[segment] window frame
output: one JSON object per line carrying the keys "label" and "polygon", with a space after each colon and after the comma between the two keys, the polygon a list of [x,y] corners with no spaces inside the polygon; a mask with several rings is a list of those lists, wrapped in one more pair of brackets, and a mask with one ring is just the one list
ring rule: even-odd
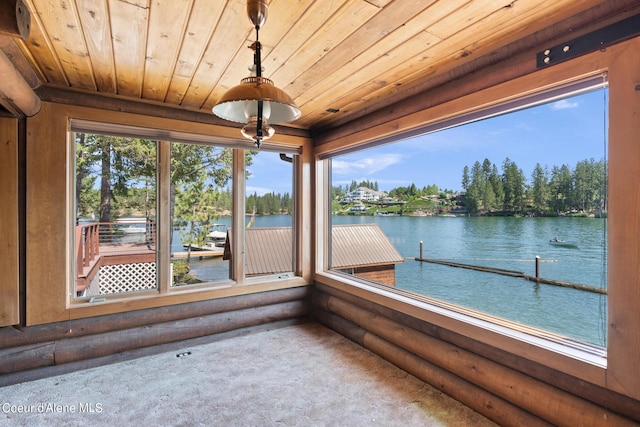
{"label": "window frame", "polygon": [[[156,226],[158,234],[155,260],[157,268],[156,280],[157,288],[137,292],[101,296],[100,298],[72,298],[70,304],[102,302],[140,296],[183,292],[188,289],[220,288],[252,284],[278,279],[281,275],[264,275],[257,277],[246,277],[244,257],[232,256],[230,269],[232,273],[228,279],[178,287],[171,286],[170,267],[171,261],[167,254],[171,254],[170,233],[170,187],[171,143],[178,143],[208,145],[231,149],[233,158],[231,180],[233,204],[231,236],[233,252],[244,253],[244,249],[233,250],[233,248],[244,248],[245,238],[246,167],[245,160],[246,151],[256,150],[253,144],[243,141],[232,142],[221,140],[213,136],[205,136],[181,132],[164,132],[152,129],[70,118],[69,140],[75,141],[75,134],[81,132],[88,134],[100,134],[111,136],[149,139],[156,143],[157,217]],[[291,154],[298,158],[301,148],[279,146],[271,142],[262,147],[262,151],[274,151]],[[75,160],[68,181],[75,190]],[[178,140],[158,139],[159,136],[169,136]],[[70,295],[75,291],[75,283],[72,279]],[[75,259],[72,255],[73,271],[76,271]],[[294,208],[293,219],[297,214]],[[70,218],[75,225],[75,218]],[[72,224],[69,229],[75,230]],[[73,145],[70,149],[75,152]]]}
{"label": "window frame", "polygon": [[[159,289],[132,294],[116,295],[90,302],[74,300],[73,257],[75,223],[73,179],[75,160],[73,131],[118,134],[109,130],[118,129],[128,136],[141,137],[158,140],[158,168],[162,170],[160,164],[170,165],[170,145],[169,141],[207,143],[234,148],[234,215],[242,218],[239,223],[244,224],[244,149],[255,149],[250,142],[239,139],[239,129],[203,123],[185,122],[171,119],[70,105],[43,102],[42,111],[29,120],[27,138],[27,228],[32,231],[27,235],[27,296],[26,325],[33,325],[203,300],[310,285],[310,270],[298,259],[298,275],[287,279],[273,277],[245,280],[243,274],[238,274],[239,280],[171,288],[168,280],[169,264],[158,270]],[[261,148],[265,150],[298,153],[307,169],[311,160],[311,138],[279,134]],[[294,177],[301,189],[294,196],[298,207],[309,205],[310,174],[297,173]],[[294,234],[299,257],[309,259],[310,246],[306,246],[301,231],[303,227],[309,227],[308,219],[301,218]],[[166,185],[158,181],[158,191],[167,195],[159,195],[157,210],[158,221],[168,221],[168,191],[168,180]],[[158,227],[160,257],[169,250],[167,227]],[[234,238],[242,249],[244,242],[244,227],[235,227]],[[242,272],[241,257],[233,257],[238,259],[238,272]],[[52,236],[43,240],[40,236]]]}
{"label": "window frame", "polygon": [[[536,362],[558,371],[634,398],[640,398],[640,372],[635,366],[640,355],[639,332],[640,310],[633,310],[633,301],[640,301],[640,268],[638,260],[632,255],[640,252],[639,239],[624,239],[625,235],[640,234],[640,224],[632,218],[640,216],[640,208],[633,202],[640,192],[639,164],[640,152],[631,135],[640,134],[640,125],[633,117],[640,109],[640,102],[636,94],[640,59],[635,53],[640,49],[640,37],[596,52],[435,105],[427,109],[352,130],[323,141],[315,150],[317,193],[316,225],[318,262],[314,271],[316,282],[385,306],[479,341],[518,357]],[[521,328],[507,322],[501,322],[481,314],[426,298],[416,298],[401,290],[384,287],[328,270],[330,249],[330,174],[329,159],[334,155],[362,149],[380,142],[396,140],[419,129],[443,123],[456,117],[491,108],[510,101],[604,73],[608,74],[609,100],[609,163],[608,306],[608,340],[606,352],[599,353],[579,348],[561,339],[552,340],[532,328]]]}

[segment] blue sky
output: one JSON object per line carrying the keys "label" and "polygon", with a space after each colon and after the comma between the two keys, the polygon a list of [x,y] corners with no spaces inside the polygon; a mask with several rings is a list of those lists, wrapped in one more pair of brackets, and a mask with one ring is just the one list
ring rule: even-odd
{"label": "blue sky", "polygon": [[[529,181],[536,162],[549,168],[566,164],[572,169],[578,161],[593,158],[597,161],[605,157],[605,117],[606,90],[598,90],[547,104],[465,125],[338,157],[332,160],[332,185],[343,185],[364,180],[377,181],[380,189],[388,191],[395,187],[415,184],[420,188],[427,185],[436,184],[441,188],[461,190],[462,171],[465,165],[471,167],[475,161],[482,162],[486,158],[496,165],[501,174],[502,161],[507,157],[520,167]],[[247,194],[263,194],[270,191],[280,192],[291,191],[291,165],[281,161],[276,153],[263,152],[256,156],[251,170],[252,176],[247,183]]]}
{"label": "blue sky", "polygon": [[292,164],[281,160],[278,153],[261,151],[253,157],[252,164],[248,169],[250,175],[246,183],[246,194],[251,195],[255,193],[262,195],[272,192],[283,194],[287,192],[291,195],[293,182],[292,172],[293,172]]}

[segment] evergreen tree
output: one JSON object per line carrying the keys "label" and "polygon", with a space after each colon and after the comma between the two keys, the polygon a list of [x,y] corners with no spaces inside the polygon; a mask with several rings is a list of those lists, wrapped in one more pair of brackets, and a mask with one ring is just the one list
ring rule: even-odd
{"label": "evergreen tree", "polygon": [[532,207],[535,212],[544,213],[548,211],[550,203],[549,178],[547,170],[538,163],[536,163],[531,179],[532,183],[532,193],[533,205]]}
{"label": "evergreen tree", "polygon": [[468,191],[470,183],[469,170],[469,168],[466,164],[463,169],[462,181],[461,182],[462,188],[466,191]]}
{"label": "evergreen tree", "polygon": [[525,186],[526,182],[523,171],[517,167],[518,166],[507,157],[503,163],[503,173],[502,177],[504,192],[504,210],[515,213],[523,211],[524,207]]}
{"label": "evergreen tree", "polygon": [[573,177],[568,165],[565,164],[559,167],[554,166],[551,173],[550,186],[553,197],[553,207],[556,214],[569,211],[571,210],[573,194]]}
{"label": "evergreen tree", "polygon": [[481,165],[477,160],[472,167],[469,186],[467,191],[466,198],[468,210],[472,213],[476,213],[480,211],[481,207],[483,193],[485,185]]}
{"label": "evergreen tree", "polygon": [[504,188],[502,180],[499,174],[497,166],[493,163],[490,174],[489,179],[490,184],[493,191],[494,201],[494,209],[502,209],[504,202]]}

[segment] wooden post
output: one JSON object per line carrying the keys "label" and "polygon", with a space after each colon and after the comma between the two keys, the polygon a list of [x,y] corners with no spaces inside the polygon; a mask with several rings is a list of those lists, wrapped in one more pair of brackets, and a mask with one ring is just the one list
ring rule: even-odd
{"label": "wooden post", "polygon": [[28,8],[22,0],[6,0],[0,3],[0,34],[2,34],[14,37],[21,37],[24,41],[28,39],[30,32],[30,12]]}
{"label": "wooden post", "polygon": [[41,106],[40,100],[36,95],[28,84],[16,69],[4,52],[0,51],[0,75],[2,75],[2,80],[0,83],[0,104],[2,105],[13,114],[17,116],[23,115],[29,117],[39,113]]}
{"label": "wooden post", "polygon": [[419,257],[420,255],[420,259],[423,259],[423,241],[420,241],[420,249],[419,253],[420,251]]}
{"label": "wooden post", "polygon": [[539,279],[540,277],[540,256],[536,256],[535,259],[535,275],[536,279]]}

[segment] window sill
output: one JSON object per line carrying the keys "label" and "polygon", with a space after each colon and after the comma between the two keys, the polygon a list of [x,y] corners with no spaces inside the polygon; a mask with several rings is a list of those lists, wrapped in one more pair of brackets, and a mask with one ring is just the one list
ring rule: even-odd
{"label": "window sill", "polygon": [[144,309],[160,307],[203,300],[223,298],[297,287],[310,285],[302,277],[298,277],[276,280],[270,277],[258,279],[242,284],[229,281],[205,285],[185,286],[180,289],[172,288],[170,292],[162,294],[156,291],[132,295],[121,295],[93,301],[72,301],[67,306],[70,319],[74,319]]}

